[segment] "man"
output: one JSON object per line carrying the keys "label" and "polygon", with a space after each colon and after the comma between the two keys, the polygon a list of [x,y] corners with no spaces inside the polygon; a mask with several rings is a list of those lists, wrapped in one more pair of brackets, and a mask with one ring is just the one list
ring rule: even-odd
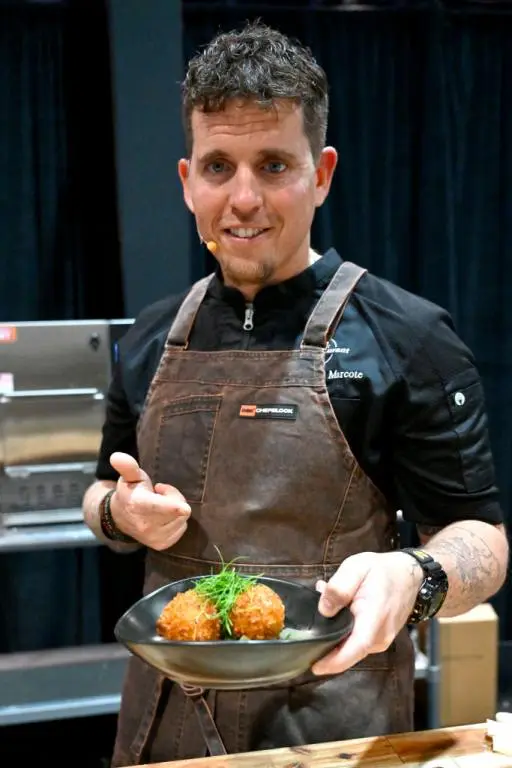
{"label": "man", "polygon": [[[241,556],[241,570],[292,578],[319,590],[319,610],[328,616],[349,605],[355,619],[352,635],[301,679],[266,690],[204,693],[201,703],[210,725],[210,750],[234,752],[396,732],[412,729],[413,656],[406,625],[442,612],[445,617],[464,612],[496,593],[505,579],[508,551],[494,476],[481,383],[472,358],[443,310],[341,259],[333,249],[321,256],[311,250],[310,229],[315,211],[327,197],[337,161],[336,149],[325,146],[328,105],[326,76],[308,51],[263,25],[251,24],[242,31],[219,35],[189,65],[182,94],[189,156],[178,163],[185,201],[196,220],[198,232],[219,261],[216,276],[200,281],[187,294],[166,299],[143,311],[123,340],[110,392],[97,478],[84,498],[84,518],[96,535],[114,548],[147,547],[146,593],[174,580],[206,572],[217,562],[216,545],[226,560]],[[181,689],[135,658],[131,660],[125,685],[114,758],[114,766],[196,757],[207,753],[193,713],[194,703]],[[418,525],[424,552],[399,550],[395,533],[396,509]]]}

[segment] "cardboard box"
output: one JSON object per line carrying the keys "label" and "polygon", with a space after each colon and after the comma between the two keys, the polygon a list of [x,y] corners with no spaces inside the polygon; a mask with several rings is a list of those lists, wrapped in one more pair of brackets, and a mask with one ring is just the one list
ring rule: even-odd
{"label": "cardboard box", "polygon": [[498,700],[498,618],[492,606],[486,603],[481,605],[462,615],[455,617],[438,619],[439,637],[440,688],[439,693],[440,719],[439,727],[480,723],[495,717]]}

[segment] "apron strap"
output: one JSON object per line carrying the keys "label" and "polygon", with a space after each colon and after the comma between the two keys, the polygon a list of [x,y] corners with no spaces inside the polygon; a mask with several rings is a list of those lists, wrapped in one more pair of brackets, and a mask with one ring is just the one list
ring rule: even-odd
{"label": "apron strap", "polygon": [[[325,348],[335,321],[340,319],[351,295],[357,284],[367,270],[347,261],[340,266],[310,316],[304,334],[301,348],[310,346]],[[188,346],[190,333],[193,327],[198,310],[206,294],[210,283],[214,276],[213,273],[194,284],[182,303],[167,337],[166,346],[180,347],[186,350]]]}
{"label": "apron strap", "polygon": [[187,349],[189,341],[189,337],[196,318],[197,313],[207,291],[214,274],[212,273],[194,284],[183,301],[180,307],[167,337],[166,346],[179,347]]}
{"label": "apron strap", "polygon": [[193,702],[200,730],[210,756],[219,756],[226,755],[227,751],[221,737],[216,725],[211,711],[204,696],[205,690],[198,687],[186,684],[181,684],[181,687],[186,696],[190,698]]}
{"label": "apron strap", "polygon": [[342,263],[338,269],[310,315],[306,326],[301,344],[301,349],[308,347],[325,348],[331,335],[335,322],[340,320],[352,293],[359,281],[368,271],[348,261]]}

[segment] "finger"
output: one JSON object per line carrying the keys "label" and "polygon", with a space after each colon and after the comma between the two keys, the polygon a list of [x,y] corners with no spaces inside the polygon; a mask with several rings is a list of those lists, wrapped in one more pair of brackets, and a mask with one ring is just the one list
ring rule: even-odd
{"label": "finger", "polygon": [[323,580],[318,580],[315,585],[315,589],[321,594],[324,592],[327,584],[327,582]]}
{"label": "finger", "polygon": [[186,500],[179,496],[173,495],[174,496],[158,494],[152,491],[148,493],[145,489],[138,498],[141,504],[151,507],[153,511],[165,514],[169,516],[174,515],[190,517],[191,509]]}
{"label": "finger", "polygon": [[366,606],[364,611],[355,616],[352,632],[343,643],[311,667],[314,674],[320,675],[341,673],[352,667],[371,653],[378,635],[380,624],[378,617],[379,613]]}
{"label": "finger", "polygon": [[178,542],[187,530],[187,521],[185,520],[180,522],[169,539],[168,542],[168,546],[172,546]]}
{"label": "finger", "polygon": [[162,496],[178,498],[186,502],[186,500],[182,493],[175,487],[169,484],[163,483],[156,483],[154,487],[155,492]]}
{"label": "finger", "polygon": [[177,543],[187,530],[187,520],[181,520],[176,524],[175,524],[167,531],[164,539],[154,545],[150,544],[155,550],[160,551],[167,549]]}
{"label": "finger", "polygon": [[119,473],[123,480],[129,483],[135,483],[145,480],[147,476],[143,472],[139,466],[138,462],[133,457],[128,454],[120,452],[115,452],[110,457],[110,462],[113,468]]}
{"label": "finger", "polygon": [[369,568],[368,564],[364,561],[356,558],[348,558],[338,569],[331,579],[327,582],[320,597],[318,609],[320,613],[327,617],[331,617],[338,613],[343,607],[350,605],[367,573]]}
{"label": "finger", "polygon": [[191,513],[191,508],[185,498],[177,488],[168,484],[161,483],[157,483],[154,488],[154,490],[157,494],[173,501],[173,505],[175,502],[179,509]]}

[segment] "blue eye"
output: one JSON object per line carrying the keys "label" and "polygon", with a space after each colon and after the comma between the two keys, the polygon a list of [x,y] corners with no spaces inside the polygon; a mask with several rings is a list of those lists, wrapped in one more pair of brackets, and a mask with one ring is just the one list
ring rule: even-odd
{"label": "blue eye", "polygon": [[286,168],[285,163],[278,161],[273,161],[268,163],[263,167],[267,170],[272,174],[278,174],[283,172]]}
{"label": "blue eye", "polygon": [[215,161],[210,163],[206,166],[206,170],[214,174],[223,173],[226,169],[226,163],[219,161]]}

